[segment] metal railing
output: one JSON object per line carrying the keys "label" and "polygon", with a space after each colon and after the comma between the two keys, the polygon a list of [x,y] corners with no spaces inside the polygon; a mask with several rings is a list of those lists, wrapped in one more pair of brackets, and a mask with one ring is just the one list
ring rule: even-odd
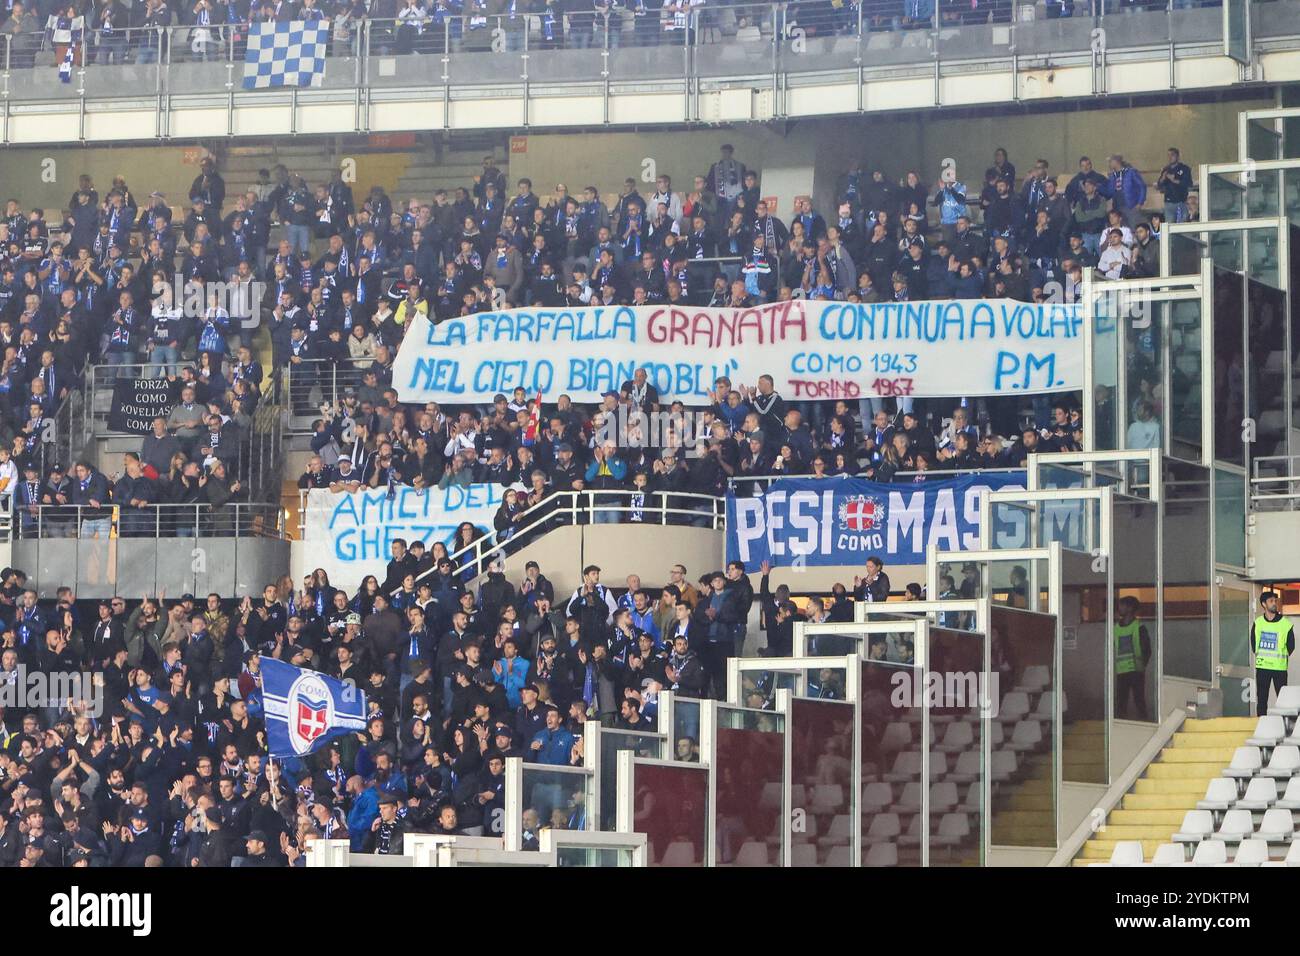
{"label": "metal railing", "polygon": [[[494,530],[448,554],[457,574],[473,578],[485,573],[492,557],[503,557],[555,528],[567,526],[606,523],[631,523],[655,525],[692,525],[719,531],[725,524],[725,498],[686,492],[655,492],[646,494],[643,505],[636,505],[632,499],[636,492],[624,490],[557,491],[523,512],[518,526],[505,535]],[[306,527],[306,505],[308,492],[300,492],[300,527]],[[436,573],[436,566],[418,576],[416,583]]]}
{"label": "metal railing", "polygon": [[341,404],[349,391],[354,392],[362,386],[365,370],[348,362],[337,362],[327,359],[304,359],[288,364],[282,369],[280,383],[283,390],[281,400],[285,402],[290,412],[289,434],[310,434],[310,424],[302,422],[304,418],[311,420],[322,417],[322,404],[328,404],[332,408]]}
{"label": "metal railing", "polygon": [[[1000,0],[968,7],[931,0],[864,0],[855,6],[797,2],[705,7],[678,14],[651,4],[631,4],[609,16],[593,12],[435,15],[420,20],[334,18],[322,87],[357,91],[395,87],[519,85],[570,81],[604,85],[631,80],[687,80],[689,98],[697,81],[744,75],[768,78],[774,95],[783,96],[786,75],[918,65],[939,71],[942,62],[1077,56],[1103,70],[1109,51],[1141,48],[1167,51],[1172,63],[1176,45],[1223,44],[1223,18],[1217,4],[1177,0],[1137,5],[1099,0],[1074,0],[1071,17],[1059,17],[1060,5]],[[48,40],[41,23],[32,31],[3,35],[3,98],[11,102],[76,99],[108,91],[123,96],[242,92],[248,23],[121,28],[106,36],[91,22],[67,83],[58,77],[62,50]],[[1280,10],[1287,0],[1256,4],[1255,29],[1263,37],[1296,35],[1292,18]],[[1106,23],[1106,40],[1099,48],[1092,30]],[[367,98],[360,96],[355,109],[363,118]]]}
{"label": "metal railing", "polygon": [[1296,510],[1300,497],[1300,455],[1272,455],[1252,458],[1252,474],[1250,480],[1249,509],[1255,511]]}
{"label": "metal railing", "polygon": [[[108,420],[112,410],[112,394],[115,383],[122,378],[151,379],[159,363],[135,363],[123,365],[91,365],[85,371],[83,388],[75,405],[71,405],[72,393],[65,403],[69,444],[65,467],[71,467],[73,456],[97,437],[146,437],[151,431],[116,431],[109,428]],[[262,496],[272,484],[278,496],[278,485],[275,481],[282,453],[284,426],[280,415],[260,416],[254,413],[235,444],[233,454],[219,455],[226,463],[232,478],[244,482],[252,498]],[[193,366],[193,362],[179,361],[172,367]],[[71,443],[75,437],[80,437],[80,446],[72,450]],[[257,403],[258,410],[268,400],[264,394]],[[57,437],[65,432],[61,422],[55,433]],[[159,409],[164,418],[170,410]],[[196,443],[202,445],[201,437]]]}
{"label": "metal railing", "polygon": [[[895,473],[894,478],[908,479],[923,475],[931,479],[938,480],[980,474],[1015,473],[1025,471],[1023,467],[1004,466],[1000,467],[953,469],[936,468],[925,471],[900,471]],[[775,481],[791,478],[809,478],[814,476],[807,472],[776,474],[754,476],[732,477],[728,479],[728,489],[739,496],[749,496],[757,493]],[[828,475],[824,478],[829,481],[850,477],[869,478],[865,473]],[[902,483],[895,480],[887,483]]]}
{"label": "metal railing", "polygon": [[278,504],[230,502],[217,508],[207,503],[184,504],[153,504],[137,507],[119,505],[109,502],[97,507],[86,505],[19,505],[14,508],[12,531],[14,540],[64,538],[149,538],[162,539],[212,537],[235,537],[284,538],[283,513]]}

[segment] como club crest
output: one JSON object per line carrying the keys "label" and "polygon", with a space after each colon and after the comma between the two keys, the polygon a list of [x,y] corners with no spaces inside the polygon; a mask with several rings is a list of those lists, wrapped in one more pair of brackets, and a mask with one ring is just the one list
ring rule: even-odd
{"label": "como club crest", "polygon": [[841,501],[838,508],[838,522],[841,530],[864,532],[877,531],[884,527],[885,509],[883,502],[877,497],[866,495],[854,495]]}
{"label": "como club crest", "polygon": [[294,752],[300,755],[308,753],[314,744],[334,723],[334,709],[332,695],[323,681],[314,673],[304,673],[294,681],[287,696],[288,704],[288,736]]}

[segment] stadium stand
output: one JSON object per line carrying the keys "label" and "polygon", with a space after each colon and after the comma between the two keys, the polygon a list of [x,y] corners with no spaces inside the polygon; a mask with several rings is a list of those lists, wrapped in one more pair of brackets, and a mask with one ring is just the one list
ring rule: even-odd
{"label": "stadium stand", "polygon": [[[395,188],[353,182],[309,149],[262,168],[262,154],[206,149],[186,196],[166,196],[153,182],[81,180],[61,210],[10,199],[0,227],[0,475],[7,565],[0,578],[0,866],[337,867],[524,865],[976,867],[1000,862],[1120,867],[1300,865],[1300,690],[1287,683],[1296,574],[1267,572],[1253,519],[1271,514],[1285,535],[1296,495],[1291,441],[1296,265],[1283,260],[1300,191],[1296,108],[1244,115],[1239,163],[1189,165],[1176,147],[1126,160],[1127,136],[1096,143],[1066,170],[998,148],[979,182],[945,178],[943,170],[838,168],[833,208],[802,195],[783,216],[765,198],[762,165],[718,139],[718,159],[683,185],[632,177],[619,195],[535,186],[501,154],[407,169]],[[572,311],[628,306],[747,312],[772,303],[870,305],[1000,300],[1083,316],[1081,382],[1024,394],[851,396],[827,402],[781,393],[780,377],[714,378],[698,407],[659,391],[643,365],[592,403],[515,388],[481,403],[403,401],[394,363],[422,346],[413,331],[513,309]],[[774,23],[710,5],[338,5],[305,0],[291,19],[331,23],[331,57],[354,55],[357,43],[412,57],[457,54],[502,22],[510,50],[729,41]],[[763,505],[774,483],[809,479],[830,490],[864,478],[893,510],[949,480],[986,481],[912,564],[881,560],[886,544],[825,567],[741,558],[727,545],[740,503]],[[3,33],[7,70],[242,58],[250,20],[286,20],[276,6],[201,2],[175,15],[159,0],[125,9],[112,1],[45,21],[15,2]],[[386,533],[341,575],[320,518],[359,496],[383,512],[489,487],[492,516],[417,537]],[[792,5],[799,27],[834,37],[1010,23],[1013,3],[872,3]],[[341,687],[361,688],[364,709],[322,748],[314,738],[340,727]],[[850,530],[882,530],[863,497],[833,519]],[[281,663],[326,694],[269,691]],[[65,693],[27,698],[29,676],[75,680]],[[1112,290],[1143,297],[1147,317],[1116,313]],[[590,561],[589,541],[621,555],[616,573]],[[1086,4],[1050,3],[1046,18],[1091,17]],[[1237,439],[1243,417],[1262,432],[1260,454]],[[1079,819],[1080,794],[1104,794],[1092,819]],[[276,752],[277,733],[306,738],[298,753]]]}

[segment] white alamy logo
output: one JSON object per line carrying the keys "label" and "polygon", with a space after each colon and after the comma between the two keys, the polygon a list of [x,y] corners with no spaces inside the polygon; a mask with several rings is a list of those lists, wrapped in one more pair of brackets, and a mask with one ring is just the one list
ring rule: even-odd
{"label": "white alamy logo", "polygon": [[82,893],[75,884],[68,893],[56,893],[51,898],[50,926],[59,928],[130,927],[136,937],[148,936],[151,931],[151,894],[142,892],[128,893]]}

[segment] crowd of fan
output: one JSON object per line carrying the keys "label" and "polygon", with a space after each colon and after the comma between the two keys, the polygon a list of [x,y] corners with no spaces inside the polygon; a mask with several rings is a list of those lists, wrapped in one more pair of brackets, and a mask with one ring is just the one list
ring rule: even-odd
{"label": "crowd of fan", "polygon": [[[1151,274],[1162,222],[1198,215],[1190,171],[1173,148],[1156,184],[1165,199],[1163,212],[1142,213],[1148,190],[1139,171],[1115,155],[1105,176],[1086,158],[1062,190],[1041,159],[1021,182],[1005,152],[998,149],[977,196],[947,173],[928,191],[914,171],[897,182],[858,163],[837,184],[835,215],[824,217],[801,197],[787,226],[761,198],[759,176],[724,146],[718,160],[682,194],[664,174],[646,196],[633,178],[609,207],[591,185],[575,196],[561,183],[547,202],[521,177],[512,196],[490,156],[473,185],[398,206],[377,186],[359,204],[341,174],[315,188],[278,166],[228,202],[225,181],[209,156],[189,189],[190,208],[179,224],[165,196],[155,191],[143,203],[120,176],[103,197],[84,175],[58,219],[9,199],[0,226],[0,387],[10,480],[31,519],[36,505],[104,505],[97,478],[69,477],[43,459],[47,421],[90,363],[129,367],[172,380],[178,404],[145,441],[137,465],[114,477],[131,509],[164,502],[221,504],[246,492],[235,473],[209,484],[217,467],[229,473],[266,385],[279,392],[282,369],[291,369],[294,411],[311,412],[317,384],[328,404],[312,444],[323,460],[304,477],[304,487],[496,481],[515,486],[519,502],[545,488],[626,488],[714,493],[731,477],[771,473],[865,473],[891,479],[896,472],[1013,463],[1038,440],[1003,441],[1031,429],[1061,448],[1078,439],[1078,411],[1037,397],[1028,419],[1016,399],[980,399],[958,417],[942,402],[866,399],[830,414],[824,403],[785,403],[767,378],[743,390],[722,379],[696,436],[699,457],[686,466],[682,441],[637,439],[649,421],[620,417],[619,409],[658,411],[658,397],[640,374],[596,409],[577,409],[562,396],[541,433],[526,442],[526,396],[499,396],[491,409],[402,408],[391,386],[392,360],[415,315],[447,318],[510,306],[674,302],[733,307],[798,296],[864,302],[948,297],[1075,298],[1084,267],[1115,277]],[[250,348],[258,324],[268,327],[273,365],[267,378]],[[618,416],[613,454],[601,425]],[[1148,402],[1144,428],[1160,415],[1158,395]]]}
{"label": "crowd of fan", "polygon": [[[65,3],[16,0],[3,11],[0,32],[8,42],[10,67],[101,65],[244,59],[250,24],[292,21],[327,22],[331,56],[355,55],[367,35],[370,52],[381,56],[454,52],[517,52],[525,48],[540,50],[647,47],[702,43],[759,41],[774,29],[785,36],[818,37],[929,28],[937,22],[944,30],[974,24],[1010,22],[1014,4],[1009,0],[938,0],[904,0],[798,0],[776,15],[766,4],[718,2],[714,0],[296,0],[146,0],[127,5],[117,0],[75,0]],[[1049,19],[1099,15],[1104,0],[1046,0],[1041,14]],[[1161,0],[1109,0],[1107,14],[1166,9]],[[1174,7],[1218,5],[1200,0],[1173,0]]]}
{"label": "crowd of fan", "polygon": [[[535,561],[512,583],[495,561],[475,591],[442,552],[397,541],[383,580],[369,575],[353,596],[332,587],[324,570],[312,573],[297,591],[288,577],[267,586],[260,596],[82,601],[64,586],[54,602],[40,602],[20,570],[0,571],[0,715],[0,866],[230,866],[302,865],[306,846],[316,838],[348,839],[357,851],[400,854],[405,832],[501,834],[506,756],[551,766],[583,765],[583,725],[588,719],[625,730],[655,731],[661,691],[691,698],[726,695],[726,659],[743,653],[754,602],[768,657],[791,654],[794,620],[852,620],[851,600],[887,600],[891,586],[878,558],[867,562],[866,575],[799,610],[785,585],[771,589],[766,565],[757,596],[739,563],[692,581],[683,565],[669,566],[664,585],[651,589],[633,574],[618,591],[601,582],[599,567],[588,567],[572,595],[558,595]],[[366,692],[366,730],[338,738],[307,758],[269,758],[260,662],[267,656],[350,682]],[[66,698],[31,700],[18,696],[37,673],[52,679],[83,672],[94,677]],[[538,826],[581,827],[573,806],[539,820],[532,806],[525,822],[525,845],[535,847]],[[692,759],[694,740],[674,741],[680,759]]]}

